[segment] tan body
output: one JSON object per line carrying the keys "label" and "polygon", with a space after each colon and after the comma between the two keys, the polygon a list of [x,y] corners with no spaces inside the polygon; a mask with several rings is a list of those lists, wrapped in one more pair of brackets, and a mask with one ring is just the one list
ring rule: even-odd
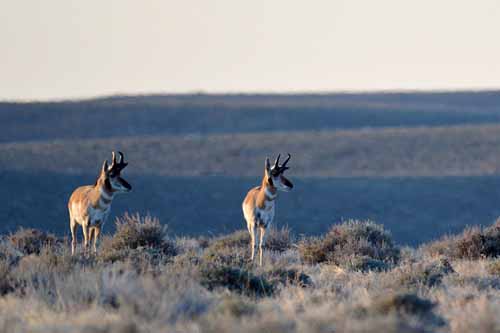
{"label": "tan body", "polygon": [[78,187],[72,194],[68,203],[68,207],[70,218],[70,229],[72,237],[72,255],[76,250],[76,231],[78,224],[83,228],[84,247],[86,250],[89,244],[93,239],[93,251],[97,252],[97,241],[102,227],[106,220],[110,210],[113,194],[108,192],[103,186],[89,186]]}
{"label": "tan body", "polygon": [[259,262],[262,266],[263,252],[263,248],[265,240],[266,229],[273,223],[275,212],[275,201],[279,190],[286,191],[290,191],[293,187],[292,183],[282,175],[287,168],[286,165],[290,158],[290,154],[288,158],[280,168],[279,163],[279,155],[272,169],[268,158],[266,159],[265,172],[260,186],[252,188],[247,194],[242,204],[242,208],[251,240],[251,260],[254,260],[257,243],[257,228],[260,232],[258,245],[259,247]]}
{"label": "tan body", "polygon": [[76,233],[78,225],[82,226],[84,239],[84,250],[87,251],[90,242],[93,240],[93,249],[95,254],[97,251],[97,242],[103,226],[109,214],[114,196],[119,193],[130,192],[131,186],[121,177],[120,172],[128,165],[123,160],[123,154],[119,151],[120,159],[117,163],[115,154],[113,151],[113,160],[112,165],[108,167],[107,161],[104,161],[99,177],[94,185],[82,186],[76,189],[72,194],[69,200],[68,205],[70,220],[70,229],[72,237],[72,254],[76,253],[76,248],[77,242]]}
{"label": "tan body", "polygon": [[271,225],[274,219],[275,211],[275,201],[277,194],[276,188],[270,185],[264,178],[261,186],[256,187],[250,190],[244,200],[242,207],[244,216],[247,223],[247,227],[250,234],[251,242],[251,259],[254,260],[256,247],[257,229],[260,231],[259,240],[259,261],[262,266],[263,245],[264,247],[265,235],[266,229]]}

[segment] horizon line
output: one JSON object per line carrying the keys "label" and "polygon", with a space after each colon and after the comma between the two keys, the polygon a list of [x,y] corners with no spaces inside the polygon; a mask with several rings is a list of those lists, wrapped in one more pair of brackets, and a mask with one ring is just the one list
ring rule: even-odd
{"label": "horizon line", "polygon": [[362,89],[308,90],[267,90],[217,91],[211,91],[202,89],[171,92],[165,91],[135,92],[114,92],[91,95],[87,95],[60,97],[38,98],[14,98],[0,99],[0,103],[24,104],[35,103],[51,103],[74,102],[82,102],[120,97],[150,97],[155,96],[176,97],[174,96],[184,97],[200,95],[218,97],[229,96],[316,96],[339,95],[365,95],[388,94],[421,94],[432,93],[436,94],[457,93],[477,93],[500,92],[500,87],[495,87],[471,88],[437,88],[433,89],[419,88],[372,89]]}

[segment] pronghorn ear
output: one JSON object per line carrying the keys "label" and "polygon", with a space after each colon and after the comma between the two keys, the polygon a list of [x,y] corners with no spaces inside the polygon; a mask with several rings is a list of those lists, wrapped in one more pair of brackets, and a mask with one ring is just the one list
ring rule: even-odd
{"label": "pronghorn ear", "polygon": [[108,162],[106,159],[103,163],[103,164],[102,168],[101,173],[106,174],[107,174],[109,170],[107,169],[109,169],[108,166]]}

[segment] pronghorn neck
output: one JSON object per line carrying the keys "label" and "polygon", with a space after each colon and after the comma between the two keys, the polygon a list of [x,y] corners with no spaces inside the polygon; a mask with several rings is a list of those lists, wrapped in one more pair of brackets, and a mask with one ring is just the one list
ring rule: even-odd
{"label": "pronghorn neck", "polygon": [[106,186],[102,186],[99,188],[100,198],[103,199],[105,201],[111,202],[113,198],[114,194],[111,190],[110,192],[109,190]]}
{"label": "pronghorn neck", "polygon": [[260,191],[265,198],[266,201],[273,201],[276,199],[277,195],[277,188],[270,182],[269,181],[267,175],[265,175],[262,181],[262,183]]}
{"label": "pronghorn neck", "polygon": [[105,209],[109,207],[113,199],[114,195],[114,194],[107,184],[104,182],[98,182],[98,184],[93,188],[96,193],[97,200],[96,204],[96,208],[98,207],[102,209]]}

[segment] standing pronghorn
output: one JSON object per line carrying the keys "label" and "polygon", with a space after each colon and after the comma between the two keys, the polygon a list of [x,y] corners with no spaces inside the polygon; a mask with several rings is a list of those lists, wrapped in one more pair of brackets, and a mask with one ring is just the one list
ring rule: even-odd
{"label": "standing pronghorn", "polygon": [[287,158],[283,164],[279,166],[280,155],[279,154],[272,168],[268,157],[266,159],[264,176],[261,185],[250,190],[244,200],[242,205],[244,216],[246,220],[251,239],[251,259],[254,260],[256,245],[256,229],[260,228],[259,255],[259,262],[262,266],[263,247],[266,229],[273,221],[275,213],[275,200],[277,196],[277,190],[281,190],[287,192],[293,188],[293,184],[282,174],[289,168],[286,165],[292,156],[289,153]]}
{"label": "standing pronghorn", "polygon": [[120,157],[117,163],[115,152],[112,152],[112,164],[108,168],[108,160],[104,161],[100,174],[94,185],[82,186],[76,189],[72,194],[69,200],[68,205],[70,220],[70,227],[72,238],[72,254],[75,253],[77,241],[76,234],[77,224],[81,225],[83,230],[84,242],[85,253],[93,237],[93,249],[95,254],[97,252],[96,245],[102,227],[109,213],[112,200],[117,193],[129,192],[132,186],[120,176],[121,171],[129,164],[124,162],[122,153],[118,152]]}

